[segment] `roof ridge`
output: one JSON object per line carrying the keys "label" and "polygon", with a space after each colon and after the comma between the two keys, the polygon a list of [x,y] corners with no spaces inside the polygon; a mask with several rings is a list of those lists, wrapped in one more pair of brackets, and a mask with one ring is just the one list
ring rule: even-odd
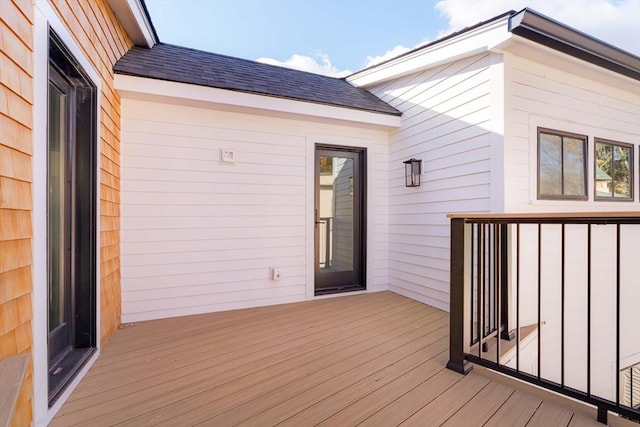
{"label": "roof ridge", "polygon": [[164,46],[176,48],[182,50],[188,50],[190,51],[208,55],[225,58],[235,61],[241,61],[255,65],[269,67],[274,67],[298,73],[302,73],[327,79],[336,80],[345,80],[345,77],[335,77],[312,72],[278,65],[270,64],[250,59],[233,56],[231,55],[214,52],[170,43],[158,42],[154,47],[150,49],[144,47],[136,46],[137,48],[150,50],[154,48],[158,46]]}

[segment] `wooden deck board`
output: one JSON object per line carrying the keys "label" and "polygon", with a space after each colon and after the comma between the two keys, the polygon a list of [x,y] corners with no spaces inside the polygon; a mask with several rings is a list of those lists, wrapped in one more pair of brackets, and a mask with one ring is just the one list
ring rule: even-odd
{"label": "wooden deck board", "polygon": [[[292,398],[286,400],[242,424],[259,426],[272,421],[293,426],[312,425],[323,420],[324,414],[338,411],[336,407],[344,403],[349,403],[375,388],[383,385],[410,369],[421,363],[434,357],[446,350],[447,346],[446,336],[442,336],[438,341],[433,342],[430,336],[428,344],[414,352],[406,346],[400,348],[368,363],[360,366],[304,392]],[[372,370],[372,364],[377,366]]]}
{"label": "wooden deck board", "polygon": [[[385,324],[375,324],[370,328],[344,340],[340,340],[308,352],[280,361],[274,360],[274,365],[267,365],[262,369],[247,375],[231,372],[231,380],[225,383],[223,378],[216,378],[217,384],[211,383],[208,387],[189,397],[188,402],[178,402],[174,405],[170,405],[149,415],[163,415],[163,422],[188,424],[200,421],[202,417],[213,416],[217,413],[231,409],[241,402],[258,398],[263,394],[268,394],[297,381],[304,385],[309,384],[314,378],[334,374],[341,369],[340,363],[356,363],[358,355],[375,351],[376,344],[381,343],[375,339],[377,335],[389,334],[399,326],[403,325],[398,318],[391,322],[388,317]],[[212,410],[205,414],[200,411],[193,411],[203,405],[213,406]],[[131,420],[137,422],[142,420],[144,416]]]}
{"label": "wooden deck board", "polygon": [[595,420],[579,414],[574,414],[569,424],[569,427],[602,427],[602,425]]}
{"label": "wooden deck board", "polygon": [[485,387],[464,406],[444,423],[442,425],[448,427],[453,427],[475,423],[482,425],[500,408],[509,397],[513,394],[514,390],[495,382],[491,382]]}
{"label": "wooden deck board", "polygon": [[423,382],[417,387],[402,395],[389,404],[382,403],[373,414],[362,421],[359,425],[366,426],[389,425],[398,425],[427,405],[456,383],[464,378],[463,376],[447,369],[443,369],[439,373]]}
{"label": "wooden deck board", "polygon": [[[418,386],[430,383],[424,390],[417,389],[415,400],[422,404],[429,398],[424,392],[439,392],[459,380],[461,376],[445,368],[449,353],[445,353],[443,362],[433,369],[431,363],[426,363],[354,402],[333,414],[327,412],[325,420],[317,425],[325,427],[351,425],[359,424],[394,401],[403,396],[402,402],[406,404],[411,401],[407,394],[414,392]],[[443,385],[439,382],[443,376],[447,382]],[[435,361],[440,358],[436,356]]]}
{"label": "wooden deck board", "polygon": [[370,375],[361,381],[350,385],[330,395],[326,398],[300,411],[295,415],[283,421],[280,425],[284,426],[317,425],[326,419],[328,414],[334,414],[352,405],[363,397],[383,388],[399,378],[405,376],[430,376],[441,370],[447,360],[448,352],[444,350],[434,356],[431,352],[437,351],[437,346],[432,349],[424,349],[380,371]]}
{"label": "wooden deck board", "polygon": [[539,408],[527,424],[528,427],[538,427],[561,426],[568,426],[574,413],[558,405],[543,401]]}
{"label": "wooden deck board", "polygon": [[416,412],[399,425],[406,426],[423,426],[427,425],[440,426],[458,411],[471,399],[491,382],[474,374],[470,374],[462,378],[450,388]]}
{"label": "wooden deck board", "polygon": [[499,409],[488,421],[485,425],[487,427],[500,427],[506,425],[515,426],[525,426],[539,407],[543,400],[517,390],[516,390]]}
{"label": "wooden deck board", "polygon": [[[299,325],[293,327],[270,323],[264,329],[264,325],[269,319],[258,320],[255,325],[258,331],[230,330],[223,335],[203,330],[202,337],[196,337],[197,348],[193,346],[194,338],[177,348],[167,350],[166,346],[160,344],[158,350],[152,346],[141,352],[134,358],[123,363],[97,366],[92,377],[86,381],[87,385],[104,382],[109,378],[120,376],[119,369],[125,368],[131,369],[140,364],[143,373],[154,377],[175,369],[176,360],[187,360],[189,365],[201,363],[208,360],[212,364],[219,364],[237,358],[238,353],[245,355],[252,349],[263,351],[270,348],[281,352],[287,350],[285,344],[290,347],[300,343],[308,345],[318,341],[324,336],[335,338],[334,327],[338,321],[326,321],[328,313],[319,313],[323,318],[315,318],[312,311],[304,320],[313,326],[305,329]],[[368,324],[366,318],[356,319],[365,316],[377,316],[381,318],[401,311],[405,305],[401,304],[386,309],[373,303],[365,311],[356,309],[347,315],[342,312],[329,312],[329,316],[333,315],[344,322],[348,322],[355,318],[350,325],[354,327]],[[297,318],[289,316],[287,323]],[[136,382],[137,378],[130,378],[131,383]]]}
{"label": "wooden deck board", "polygon": [[[183,319],[179,324],[166,327],[167,322],[164,318],[165,333],[163,337],[160,321],[153,321],[159,326],[152,328],[148,327],[147,322],[142,322],[135,326],[138,330],[125,329],[117,338],[128,333],[131,337],[126,343],[118,344],[118,350],[107,352],[94,369],[111,372],[116,368],[142,362],[148,358],[150,348],[157,347],[154,355],[161,357],[165,355],[173,355],[177,352],[191,352],[193,340],[197,338],[199,345],[217,345],[221,340],[225,341],[227,352],[239,346],[247,346],[249,340],[266,341],[273,337],[264,337],[265,333],[286,335],[294,331],[303,331],[300,325],[292,325],[291,320],[298,320],[301,314],[309,327],[317,328],[327,324],[335,323],[337,318],[344,321],[365,311],[372,314],[372,309],[385,309],[391,302],[373,299],[366,307],[350,307],[348,303],[337,304],[328,308],[323,305],[298,307],[294,310],[280,310],[274,313],[257,313],[247,320],[240,318],[235,326],[233,323],[221,325],[218,314],[196,316],[190,323],[195,326],[190,327]],[[241,310],[229,312],[237,315]],[[147,339],[151,333],[151,340]],[[277,305],[274,309],[281,308]],[[250,342],[256,345],[256,341]]]}
{"label": "wooden deck board", "polygon": [[280,423],[288,426],[415,425],[419,426],[440,425],[511,425],[592,425],[591,419],[474,373],[464,376],[445,369],[448,353],[448,314],[391,292],[383,292],[291,304],[136,323],[119,330],[103,351],[99,359],[52,422],[52,426],[164,425],[168,426],[215,425],[251,425],[268,426]]}
{"label": "wooden deck board", "polygon": [[[428,322],[419,327],[383,343],[379,343],[365,351],[356,353],[351,357],[305,377],[298,382],[287,384],[271,393],[264,394],[216,417],[204,420],[206,425],[233,425],[246,420],[251,417],[255,417],[254,422],[265,419],[259,416],[260,412],[268,411],[271,407],[280,405],[294,398],[297,394],[306,392],[322,382],[331,381],[332,385],[338,387],[342,384],[339,380],[346,378],[347,380],[358,381],[371,372],[375,372],[391,363],[396,361],[408,352],[414,352],[432,342],[433,336],[425,331],[428,327]],[[288,406],[280,409],[289,410]]]}

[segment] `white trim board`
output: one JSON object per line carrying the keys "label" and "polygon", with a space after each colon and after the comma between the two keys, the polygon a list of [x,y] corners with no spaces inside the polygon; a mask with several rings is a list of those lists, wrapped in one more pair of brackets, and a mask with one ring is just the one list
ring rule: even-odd
{"label": "white trim board", "polygon": [[118,74],[115,78],[114,87],[123,98],[139,100],[208,108],[220,109],[225,111],[264,115],[275,117],[330,123],[338,121],[351,126],[388,129],[401,127],[401,117],[392,115],[281,98],[194,85]]}
{"label": "white trim board", "polygon": [[157,42],[151,23],[147,18],[144,8],[140,0],[107,0],[107,2],[114,12],[116,16],[136,45],[140,46],[153,47]]}

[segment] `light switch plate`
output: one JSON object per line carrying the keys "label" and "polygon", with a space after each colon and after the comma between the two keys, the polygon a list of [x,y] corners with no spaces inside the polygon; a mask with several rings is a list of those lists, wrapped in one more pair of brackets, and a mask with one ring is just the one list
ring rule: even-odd
{"label": "light switch plate", "polygon": [[234,151],[225,149],[221,149],[220,152],[220,159],[221,163],[229,163],[231,164],[235,163],[235,155]]}

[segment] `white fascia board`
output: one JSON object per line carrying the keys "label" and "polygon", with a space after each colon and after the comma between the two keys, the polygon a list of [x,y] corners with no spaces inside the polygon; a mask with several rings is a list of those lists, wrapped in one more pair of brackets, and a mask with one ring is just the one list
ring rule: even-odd
{"label": "white fascia board", "polygon": [[107,0],[107,2],[115,14],[118,20],[123,26],[133,41],[135,45],[151,48],[157,43],[154,31],[140,0]]}
{"label": "white fascia board", "polygon": [[633,78],[588,62],[528,39],[515,35],[506,42],[493,47],[492,51],[502,54],[509,54],[536,62],[565,72],[570,73],[615,87],[627,92],[636,94],[640,93],[638,81]]}
{"label": "white fascia board", "polygon": [[478,28],[441,41],[417,50],[394,59],[353,74],[347,77],[347,81],[358,87],[366,87],[451,62],[467,57],[473,56],[491,50],[494,46],[499,45],[510,38],[511,34],[508,30],[508,15],[502,19],[491,22]]}
{"label": "white fascia board", "polygon": [[360,127],[389,129],[394,128],[399,128],[401,124],[400,116],[372,112],[347,108],[242,92],[141,77],[116,74],[114,86],[121,97],[125,98],[217,109],[236,112],[333,123],[339,121]]}

